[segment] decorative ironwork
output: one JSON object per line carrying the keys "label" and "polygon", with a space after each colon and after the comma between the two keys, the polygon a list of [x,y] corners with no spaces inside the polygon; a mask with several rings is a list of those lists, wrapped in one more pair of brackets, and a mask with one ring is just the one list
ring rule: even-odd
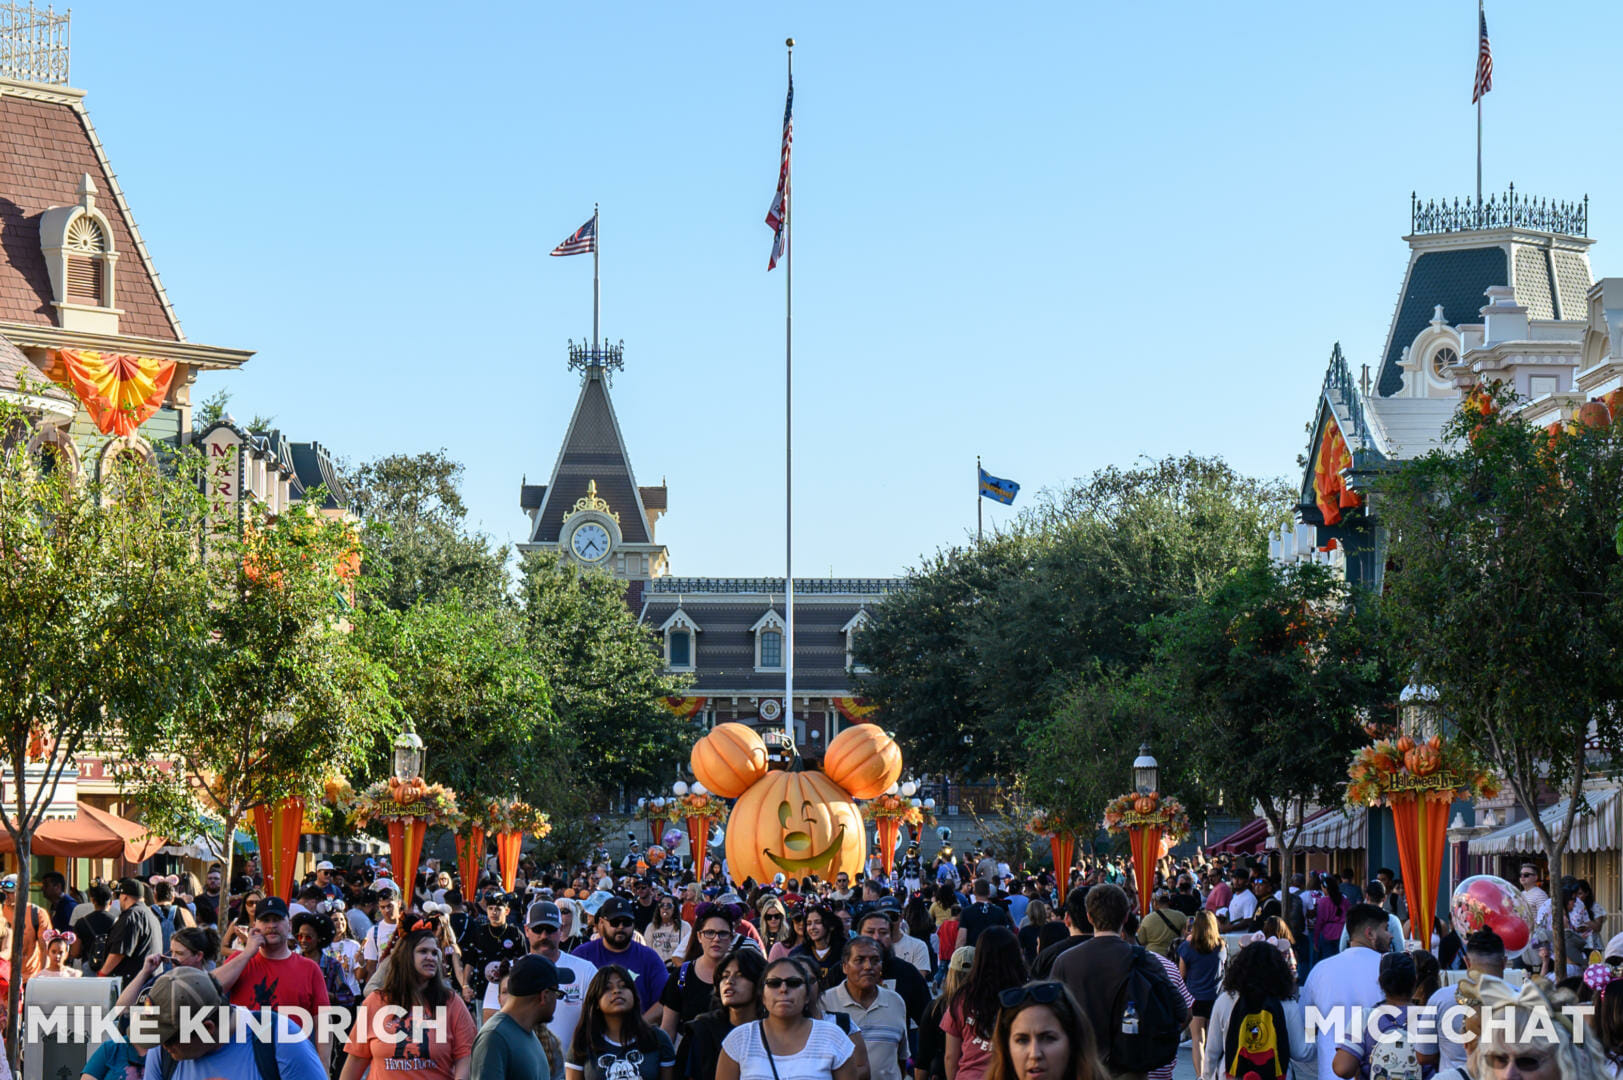
{"label": "decorative ironwork", "polygon": [[562,522],[566,523],[576,515],[585,512],[593,512],[600,513],[611,518],[618,524],[620,520],[619,514],[611,510],[608,503],[597,495],[597,486],[594,478],[589,483],[587,495],[576,501],[573,508],[563,515]]}
{"label": "decorative ironwork", "polygon": [[577,344],[571,339],[569,343],[569,369],[581,371],[584,378],[594,374],[602,375],[612,386],[612,372],[623,371],[623,340],[618,344],[610,345],[606,338],[601,345],[584,342]]}
{"label": "decorative ironwork", "polygon": [[42,11],[31,4],[19,4],[9,0],[0,4],[0,77],[28,82],[67,86],[69,79],[70,35],[70,10],[57,14],[50,5]]}
{"label": "decorative ironwork", "polygon": [[1518,196],[1512,182],[1507,193],[1493,195],[1480,202],[1468,197],[1462,199],[1420,202],[1415,193],[1411,192],[1411,235],[1420,235],[1504,228],[1517,228],[1576,236],[1587,236],[1588,212],[1588,195],[1582,201],[1566,202]]}
{"label": "decorative ironwork", "polygon": [[1330,401],[1332,406],[1347,414],[1351,422],[1355,452],[1366,449],[1370,444],[1370,434],[1363,403],[1363,395],[1338,342],[1334,345],[1323,387],[1323,393]]}
{"label": "decorative ironwork", "polygon": [[[784,578],[719,578],[663,577],[654,579],[649,583],[648,592],[664,594],[783,594]],[[883,595],[901,591],[907,585],[904,578],[863,579],[839,578],[797,578],[794,585],[797,598],[814,595]]]}

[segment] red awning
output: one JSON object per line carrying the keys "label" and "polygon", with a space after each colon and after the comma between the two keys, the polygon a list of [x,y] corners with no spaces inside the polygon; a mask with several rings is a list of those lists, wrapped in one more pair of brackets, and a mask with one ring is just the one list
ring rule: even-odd
{"label": "red awning", "polygon": [[[123,858],[130,862],[140,862],[149,858],[165,844],[164,838],[152,834],[146,827],[82,802],[77,802],[78,817],[73,821],[53,820],[43,822],[33,835],[31,846],[33,855],[72,858]],[[0,852],[11,852],[15,847],[9,834],[0,829]]]}
{"label": "red awning", "polygon": [[1269,827],[1266,819],[1258,817],[1242,826],[1234,832],[1206,848],[1207,854],[1253,855],[1261,851],[1269,833]]}

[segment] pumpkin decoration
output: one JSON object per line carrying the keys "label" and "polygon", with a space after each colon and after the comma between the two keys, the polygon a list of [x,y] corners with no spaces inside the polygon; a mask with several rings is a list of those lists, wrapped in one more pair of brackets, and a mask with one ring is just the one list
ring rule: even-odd
{"label": "pumpkin decoration", "polygon": [[1407,735],[1403,735],[1396,740],[1396,748],[1401,754],[1406,754],[1415,747],[1415,743],[1412,737]]}
{"label": "pumpkin decoration", "polygon": [[768,772],[766,747],[762,739],[752,728],[740,723],[728,722],[719,725],[696,743],[690,755],[690,766],[695,778],[710,791],[723,798],[738,798]]}
{"label": "pumpkin decoration", "polygon": [[[696,744],[689,759],[694,773],[715,795],[727,795],[729,787],[737,791],[725,836],[726,863],[734,880],[769,881],[779,873],[797,877],[815,874],[827,881],[842,871],[854,877],[865,867],[867,832],[855,799],[880,795],[895,783],[901,772],[900,750],[889,736],[873,724],[857,724],[830,742],[823,771],[807,770],[797,755],[791,758],[787,769],[768,768],[764,741],[750,727],[727,723]],[[755,777],[739,791],[735,786],[750,774]],[[724,732],[720,740],[710,741],[726,727],[741,730]]]}
{"label": "pumpkin decoration", "polygon": [[901,750],[893,739],[874,723],[865,723],[849,726],[829,743],[823,762],[823,773],[857,799],[872,799],[884,793],[899,780],[902,770]]}
{"label": "pumpkin decoration", "polygon": [[1427,776],[1435,772],[1441,765],[1441,753],[1429,745],[1422,745],[1410,750],[1405,757],[1405,765],[1413,773],[1418,776]]}
{"label": "pumpkin decoration", "polygon": [[1438,735],[1433,735],[1428,741],[1427,745],[1432,749],[1440,752],[1442,748],[1442,738]]}
{"label": "pumpkin decoration", "polygon": [[1133,806],[1134,810],[1142,814],[1147,814],[1151,813],[1156,809],[1157,801],[1154,797],[1147,795],[1140,795],[1134,799]]}
{"label": "pumpkin decoration", "polygon": [[1577,420],[1580,425],[1599,428],[1610,426],[1612,417],[1608,406],[1599,399],[1593,399],[1580,406],[1577,412]]}

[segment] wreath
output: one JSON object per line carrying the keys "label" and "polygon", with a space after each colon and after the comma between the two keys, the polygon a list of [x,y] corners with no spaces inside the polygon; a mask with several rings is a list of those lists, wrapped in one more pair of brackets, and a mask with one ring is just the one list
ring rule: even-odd
{"label": "wreath", "polygon": [[489,799],[484,808],[482,824],[487,834],[514,833],[527,833],[539,839],[548,835],[552,828],[548,815],[522,800],[515,798]]}
{"label": "wreath", "polygon": [[1433,736],[1422,743],[1405,734],[1394,741],[1381,741],[1360,750],[1350,765],[1346,801],[1351,805],[1374,806],[1389,801],[1392,797],[1412,794],[1451,801],[1455,799],[1493,799],[1500,793],[1497,781],[1476,755],[1462,744]]}
{"label": "wreath", "polygon": [[1176,842],[1189,834],[1190,828],[1187,810],[1176,798],[1162,797],[1155,791],[1146,794],[1132,793],[1119,796],[1106,805],[1103,824],[1110,835],[1118,835],[1134,828],[1154,827],[1161,829],[1163,835]]}
{"label": "wreath", "polygon": [[428,825],[454,825],[460,817],[454,792],[440,784],[427,784],[419,777],[405,782],[391,776],[385,781],[379,781],[366,788],[356,799],[352,817],[356,825],[363,826],[373,821],[412,820],[421,821]]}

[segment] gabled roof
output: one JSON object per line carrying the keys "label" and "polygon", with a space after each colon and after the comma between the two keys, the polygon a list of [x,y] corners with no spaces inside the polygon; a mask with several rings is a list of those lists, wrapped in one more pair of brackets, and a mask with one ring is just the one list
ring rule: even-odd
{"label": "gabled roof", "polygon": [[587,494],[589,485],[595,481],[597,494],[618,516],[623,542],[642,544],[651,542],[647,518],[625,445],[609,396],[606,382],[598,371],[588,371],[550,480],[543,495],[530,538],[530,543],[557,543],[561,537],[564,515]]}
{"label": "gabled roof", "polygon": [[77,203],[80,178],[88,173],[99,191],[112,197],[103,208],[112,224],[114,249],[119,254],[114,284],[120,334],[174,341],[184,337],[149,258],[134,221],[76,91],[37,88],[0,79],[0,248],[0,322],[56,326],[52,289],[40,242],[39,221],[45,209]]}
{"label": "gabled roof", "polygon": [[[719,593],[679,595],[655,592],[647,595],[640,622],[651,630],[662,626],[679,607],[703,626],[703,632],[695,641],[692,693],[782,691],[785,676],[782,670],[760,671],[755,670],[755,629],[767,597]],[[797,694],[852,694],[852,675],[846,670],[846,634],[843,627],[860,607],[860,599],[845,600],[831,597],[815,603],[796,604],[794,624],[795,690]]]}

